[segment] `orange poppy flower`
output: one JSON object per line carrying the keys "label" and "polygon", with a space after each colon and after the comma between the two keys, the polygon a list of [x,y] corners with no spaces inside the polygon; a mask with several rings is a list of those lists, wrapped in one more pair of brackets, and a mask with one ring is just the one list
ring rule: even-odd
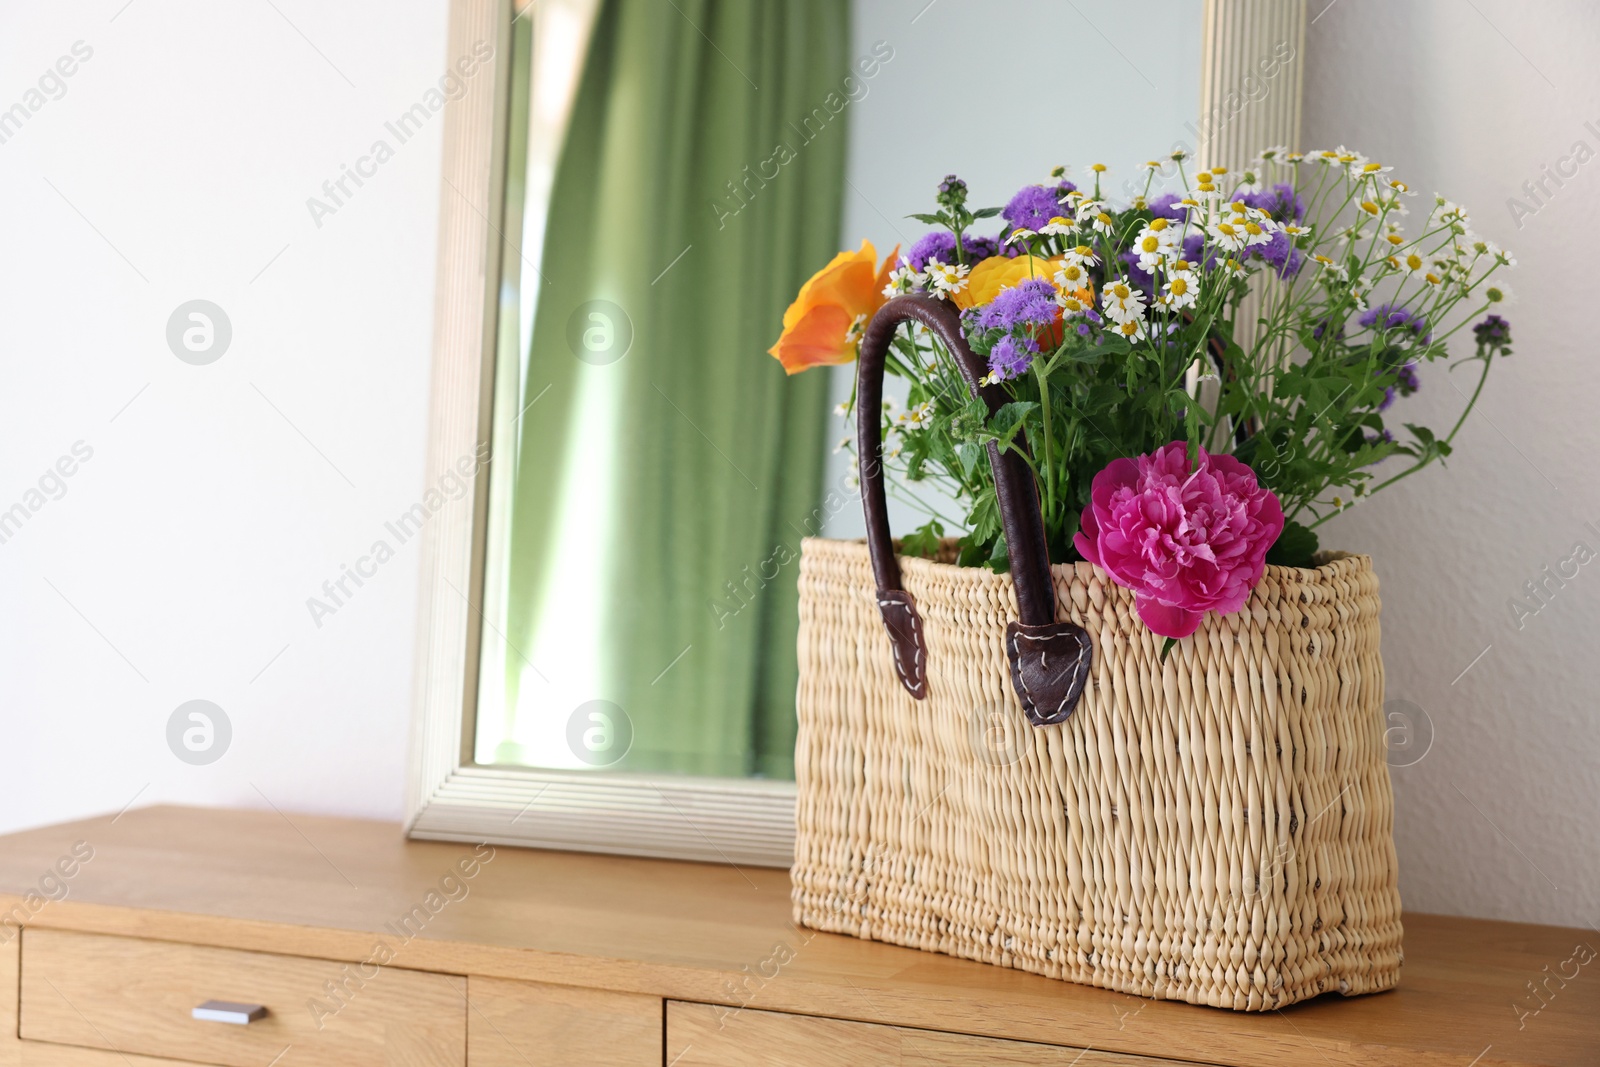
{"label": "orange poppy flower", "polygon": [[857,358],[859,341],[868,321],[887,299],[883,292],[900,247],[896,247],[878,268],[874,244],[864,240],[857,252],[842,252],[804,284],[783,317],[783,331],[777,343],[768,350],[791,375],[815,366],[849,363]]}

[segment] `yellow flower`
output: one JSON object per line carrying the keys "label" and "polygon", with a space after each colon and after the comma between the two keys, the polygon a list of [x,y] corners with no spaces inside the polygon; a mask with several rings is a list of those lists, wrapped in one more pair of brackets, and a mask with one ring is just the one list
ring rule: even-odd
{"label": "yellow flower", "polygon": [[867,323],[886,299],[882,293],[899,249],[897,245],[878,269],[874,244],[864,240],[857,252],[840,252],[830,263],[807,280],[783,316],[783,333],[768,352],[781,362],[786,372],[791,375],[815,366],[849,363],[857,357],[859,341]]}
{"label": "yellow flower", "polygon": [[988,257],[972,267],[965,290],[951,294],[952,301],[962,310],[989,303],[1005,288],[1011,288],[1030,278],[1037,278],[1047,281],[1054,287],[1052,277],[1058,268],[1059,260],[1053,261],[1030,255],[1023,255],[1012,258],[1001,256]]}

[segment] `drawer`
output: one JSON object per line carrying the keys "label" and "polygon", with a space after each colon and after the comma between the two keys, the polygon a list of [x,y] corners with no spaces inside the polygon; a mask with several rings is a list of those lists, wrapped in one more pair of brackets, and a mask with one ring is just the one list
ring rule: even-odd
{"label": "drawer", "polygon": [[472,976],[469,980],[470,1012],[468,1019],[469,1056],[472,1067],[545,1067],[660,1067],[663,1063],[663,1001],[658,997]]}
{"label": "drawer", "polygon": [[1042,1044],[917,1029],[673,1001],[667,1007],[667,1061],[679,1067],[876,1067],[1071,1067],[1184,1067],[1182,1062]]}
{"label": "drawer", "polygon": [[[21,942],[20,1036],[25,1040],[113,1052],[120,1055],[159,1057],[227,1067],[265,1067],[281,1056],[287,1067],[465,1067],[465,980],[372,963],[356,964],[54,930],[27,929]],[[266,1016],[245,1026],[192,1019],[193,1007],[212,999],[265,1005]],[[68,1058],[41,1063],[77,1064]]]}

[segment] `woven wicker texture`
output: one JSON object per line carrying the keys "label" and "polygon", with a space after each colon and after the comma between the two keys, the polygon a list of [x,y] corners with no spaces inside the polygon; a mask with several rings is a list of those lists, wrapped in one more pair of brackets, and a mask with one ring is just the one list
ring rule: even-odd
{"label": "woven wicker texture", "polygon": [[1094,641],[1093,676],[1073,717],[1041,729],[1027,725],[1008,677],[1002,636],[1016,610],[1010,576],[914,558],[901,559],[904,581],[926,621],[930,696],[914,701],[896,679],[864,543],[811,539],[802,549],[797,828],[793,891],[796,921],[808,927],[929,950],[1138,995],[1244,1010],[1269,1010],[1332,990],[1354,995],[1395,987],[1402,958],[1390,781],[1385,761],[1378,583],[1367,556],[1330,557],[1316,570],[1270,567],[1241,613],[1207,620],[1160,662],[1161,640],[1138,622],[1132,595],[1088,563],[1053,567],[1058,617],[1084,626]]}

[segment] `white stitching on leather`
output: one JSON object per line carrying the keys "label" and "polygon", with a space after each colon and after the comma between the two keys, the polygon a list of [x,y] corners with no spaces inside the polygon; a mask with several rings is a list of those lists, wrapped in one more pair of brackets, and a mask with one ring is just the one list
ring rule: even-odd
{"label": "white stitching on leather", "polygon": [[[1042,718],[1055,718],[1066,705],[1085,667],[1083,643],[1068,631],[1047,635],[1030,635],[1019,629],[1012,632],[1012,656],[1020,660],[1021,653],[1016,644],[1017,638],[1024,638],[1032,642],[1045,644],[1045,649],[1038,654],[1041,668],[1048,670],[1047,657],[1049,643],[1059,638],[1071,636],[1078,647],[1072,678],[1063,692],[1062,697],[1054,712],[1038,716]],[[1023,696],[1028,710],[1038,712],[1039,706],[1028,685],[1025,673],[1019,665],[1016,670],[1016,676],[1024,691]]]}
{"label": "white stitching on leather", "polygon": [[[879,608],[892,607],[904,610],[909,618],[915,650],[913,669],[920,672],[922,664],[924,643],[920,631],[920,619],[910,603],[899,600],[878,598]],[[900,642],[891,640],[891,647],[894,657],[897,671],[902,679],[918,686],[926,684],[925,676],[913,681],[913,675],[909,674],[901,658]]]}

